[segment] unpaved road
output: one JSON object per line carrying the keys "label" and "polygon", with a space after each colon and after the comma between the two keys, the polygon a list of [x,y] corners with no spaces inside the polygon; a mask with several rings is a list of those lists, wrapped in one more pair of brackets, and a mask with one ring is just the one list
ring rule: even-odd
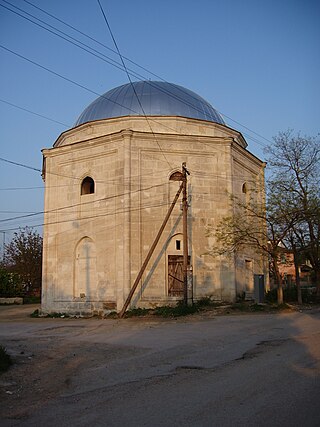
{"label": "unpaved road", "polygon": [[11,426],[173,426],[222,426],[320,426],[320,314],[320,310],[277,314],[257,314],[216,316],[208,314],[168,320],[151,318],[115,320],[89,319],[33,319],[28,316],[36,307],[0,306],[0,342],[14,358],[16,363],[10,370],[0,376],[0,426]]}

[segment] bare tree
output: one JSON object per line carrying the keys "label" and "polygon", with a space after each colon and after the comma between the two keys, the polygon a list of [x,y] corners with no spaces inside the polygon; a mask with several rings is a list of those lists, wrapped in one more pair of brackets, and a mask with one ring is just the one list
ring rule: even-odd
{"label": "bare tree", "polygon": [[223,218],[215,229],[208,230],[208,234],[213,235],[216,239],[216,246],[209,251],[212,255],[233,254],[242,251],[245,247],[268,255],[277,286],[279,305],[283,302],[282,278],[279,269],[279,260],[283,245],[293,253],[298,289],[298,299],[301,304],[301,298],[299,268],[301,264],[301,255],[309,259],[315,273],[318,299],[320,296],[320,164],[320,150],[319,141],[315,138],[296,136],[290,131],[286,131],[274,138],[275,143],[266,150],[269,158],[268,162],[272,173],[267,186],[267,204],[257,202],[258,198],[252,197],[249,202],[244,203],[237,197],[231,196],[236,210],[231,216]]}
{"label": "bare tree", "polygon": [[267,148],[268,162],[272,170],[272,188],[281,195],[281,203],[291,207],[291,212],[299,212],[299,221],[296,221],[291,234],[291,248],[296,251],[298,247],[310,261],[315,274],[315,278],[317,286],[317,295],[320,299],[320,186],[320,146],[318,138],[304,137],[299,135],[294,135],[292,131],[278,133],[280,134],[274,138],[275,144]]}
{"label": "bare tree", "polygon": [[279,269],[279,255],[281,251],[280,245],[296,220],[293,215],[290,219],[283,207],[275,196],[269,199],[266,207],[264,203],[257,202],[254,197],[251,197],[249,203],[242,202],[239,198],[232,196],[233,201],[236,207],[235,213],[232,216],[224,217],[220,222],[215,229],[208,230],[208,234],[215,237],[216,245],[209,252],[212,256],[219,255],[231,255],[242,252],[246,248],[250,248],[254,251],[268,257],[270,261],[274,274],[277,287],[278,304],[283,304],[283,299],[282,278]]}

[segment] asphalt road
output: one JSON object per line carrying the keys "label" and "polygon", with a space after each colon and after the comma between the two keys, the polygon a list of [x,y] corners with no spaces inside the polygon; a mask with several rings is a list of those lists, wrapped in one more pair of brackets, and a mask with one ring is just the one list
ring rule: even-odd
{"label": "asphalt road", "polygon": [[150,319],[101,320],[97,319],[32,319],[26,316],[34,308],[22,307],[0,307],[0,341],[15,358],[16,364],[6,373],[0,376],[0,425],[5,426],[189,426],[291,426],[320,426],[320,346],[320,310],[277,314],[256,314],[215,316],[198,315],[176,320]]}

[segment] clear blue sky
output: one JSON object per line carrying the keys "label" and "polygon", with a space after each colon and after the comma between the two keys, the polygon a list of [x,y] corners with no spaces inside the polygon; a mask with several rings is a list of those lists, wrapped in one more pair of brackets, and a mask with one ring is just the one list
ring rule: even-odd
{"label": "clear blue sky", "polygon": [[[290,128],[310,136],[319,134],[320,64],[320,2],[315,0],[134,0],[101,0],[121,53],[166,80],[187,87],[202,96],[223,114],[228,125],[241,131],[246,138],[251,152],[263,159],[263,145],[280,131]],[[100,94],[114,87],[129,82],[124,72],[72,45],[4,8],[0,6],[0,45],[13,51]],[[45,116],[71,127],[83,110],[96,96],[0,48],[0,99]],[[14,107],[0,101],[0,138],[1,144],[0,157],[41,169],[42,163],[41,149],[51,147],[58,136],[66,127]],[[0,220],[26,213],[43,211],[43,185],[40,173],[0,161]],[[111,38],[96,0],[31,0],[32,3],[114,49]],[[21,0],[7,0],[12,4],[69,34],[119,62],[116,55],[73,31]],[[0,222],[0,248],[3,241],[3,230],[42,223],[42,215],[25,219]],[[128,66],[148,79],[156,79],[151,74],[127,63]],[[24,14],[2,0],[0,4]],[[6,230],[6,241],[10,240],[12,234]],[[262,136],[258,136],[245,129],[243,125]]]}

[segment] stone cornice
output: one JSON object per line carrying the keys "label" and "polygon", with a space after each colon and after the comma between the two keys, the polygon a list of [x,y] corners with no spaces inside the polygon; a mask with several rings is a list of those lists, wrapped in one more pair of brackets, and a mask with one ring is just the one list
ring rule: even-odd
{"label": "stone cornice", "polygon": [[181,117],[164,117],[160,116],[154,117],[148,117],[148,122],[144,116],[133,117],[135,116],[128,116],[126,117],[116,118],[100,120],[83,124],[62,133],[58,138],[54,144],[54,148],[72,144],[88,140],[94,140],[101,136],[114,135],[124,130],[132,130],[132,132],[139,132],[160,135],[183,135],[185,136],[232,137],[241,147],[246,148],[247,144],[241,133],[227,126],[211,122],[200,120]]}

